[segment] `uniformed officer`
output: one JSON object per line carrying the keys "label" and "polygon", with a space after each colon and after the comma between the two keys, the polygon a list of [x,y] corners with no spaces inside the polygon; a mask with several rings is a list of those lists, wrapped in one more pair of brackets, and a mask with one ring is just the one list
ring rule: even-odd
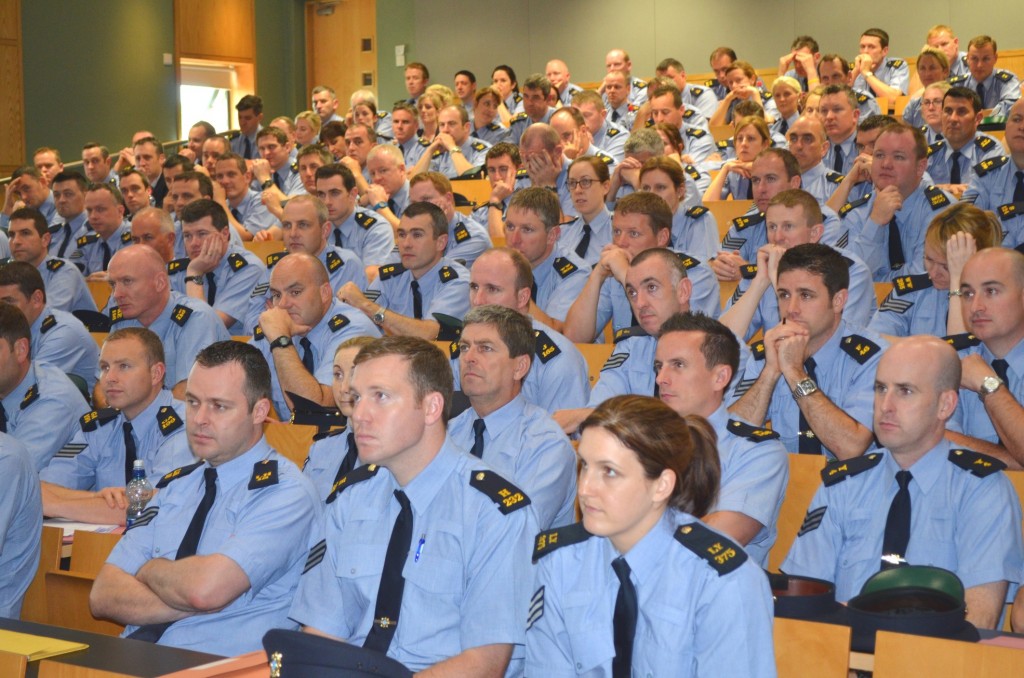
{"label": "uniformed officer", "polygon": [[684,103],[698,109],[708,119],[714,115],[718,105],[718,98],[711,88],[689,84],[683,64],[675,58],[665,58],[656,66],[655,73],[660,76],[664,75],[672,79],[681,93]]}
{"label": "uniformed officer", "polygon": [[[526,258],[512,248],[494,248],[483,255],[474,265],[470,275],[469,298],[471,306],[498,305],[512,309],[531,318],[534,332],[534,354],[531,367],[523,383],[522,394],[527,401],[549,412],[567,408],[581,407],[587,402],[590,386],[586,361],[576,346],[562,334],[532,315],[536,308],[530,297],[533,275]],[[458,343],[452,343],[452,367],[458,381],[460,366],[457,353]]]}
{"label": "uniformed officer", "polygon": [[395,102],[392,112],[392,123],[394,136],[392,143],[402,150],[406,166],[411,167],[416,163],[429,145],[428,141],[418,138],[417,133],[419,126],[419,119],[418,112],[415,106],[403,101]]}
{"label": "uniformed officer", "polygon": [[571,76],[567,64],[563,61],[559,59],[552,59],[547,62],[545,69],[545,76],[550,82],[562,106],[568,106],[573,105],[573,97],[580,92],[584,91],[581,87],[571,82]]}
{"label": "uniformed officer", "polygon": [[239,128],[241,133],[230,142],[230,151],[239,155],[248,160],[253,160],[260,157],[257,142],[257,133],[263,129],[261,124],[263,117],[263,99],[257,95],[247,94],[240,99],[235,105]]}
{"label": "uniformed officer", "polygon": [[870,322],[869,329],[887,337],[904,337],[919,334],[942,336],[962,334],[966,327],[961,310],[960,284],[964,265],[971,254],[978,250],[999,246],[1002,235],[998,219],[990,212],[984,211],[968,203],[956,203],[938,214],[929,226],[925,234],[923,274],[897,276],[892,279],[893,287]]}
{"label": "uniformed officer", "polygon": [[342,301],[355,307],[386,333],[415,336],[432,339],[451,340],[457,338],[458,322],[468,309],[468,272],[465,267],[444,255],[448,238],[448,222],[444,212],[433,203],[413,202],[407,209],[398,228],[398,245],[401,262],[380,267],[378,274],[364,292],[352,283],[344,285],[337,295]]}
{"label": "uniformed officer", "polygon": [[376,213],[357,208],[356,203],[358,195],[354,176],[348,168],[338,163],[319,168],[316,172],[316,196],[327,206],[331,229],[329,240],[334,246],[351,250],[356,253],[367,267],[380,266],[388,262],[395,244],[394,233],[390,224]]}
{"label": "uniformed officer", "polygon": [[36,268],[43,280],[49,305],[59,310],[69,312],[79,310],[96,311],[96,305],[81,273],[69,260],[52,256],[47,252],[51,237],[44,218],[40,212],[31,208],[22,208],[12,213],[9,230],[10,245],[12,257],[15,261],[24,262]]}
{"label": "uniformed officer", "polygon": [[229,242],[230,228],[227,215],[222,205],[207,199],[200,199],[187,204],[180,213],[183,237],[189,258],[185,266],[185,276],[174,276],[171,283],[175,290],[205,302],[215,310],[230,334],[245,335],[244,323],[252,289],[263,279],[265,267],[258,257],[242,247],[232,246]]}
{"label": "uniformed officer", "polygon": [[629,54],[621,49],[613,49],[606,54],[605,61],[606,73],[621,72],[625,77],[628,87],[627,99],[631,105],[640,106],[647,101],[647,82],[631,76],[632,64]]}
{"label": "uniformed officer", "polygon": [[824,204],[836,190],[845,176],[828,168],[823,162],[829,147],[829,141],[821,118],[814,116],[801,116],[791,125],[787,134],[788,149],[799,162],[801,179],[800,187],[812,195],[820,204]]}
{"label": "uniformed officer", "polygon": [[438,134],[410,172],[413,176],[425,171],[437,172],[450,179],[454,179],[471,170],[484,164],[485,155],[491,144],[470,136],[469,117],[463,106],[447,106],[438,113]]}
{"label": "uniformed officer", "polygon": [[342,117],[338,115],[337,110],[339,106],[339,101],[335,90],[327,86],[319,85],[314,87],[311,93],[311,103],[313,108],[323,123],[325,123],[336,120],[341,121]]}
{"label": "uniformed officer", "polygon": [[510,137],[510,129],[501,123],[499,112],[499,107],[501,103],[501,98],[497,91],[491,87],[485,87],[478,90],[474,96],[474,104],[472,112],[471,131],[472,136],[493,145],[503,142],[508,142]]}
{"label": "uniformed officer", "polygon": [[612,213],[606,206],[606,199],[610,186],[609,164],[595,156],[582,155],[573,160],[568,166],[566,186],[578,216],[562,225],[557,247],[560,252],[573,253],[590,266],[597,264],[605,247],[612,242]]}
{"label": "uniformed officer", "polygon": [[101,280],[106,278],[106,271],[114,253],[131,244],[130,224],[124,219],[124,204],[118,188],[107,184],[93,184],[86,190],[85,206],[91,231],[77,239],[76,248],[68,258],[90,279]]}
{"label": "uniformed officer", "polygon": [[[843,56],[836,54],[827,54],[822,57],[818,67],[821,82],[823,86],[832,85],[845,85],[849,84],[850,64]],[[882,114],[877,98],[874,93],[855,88],[851,88],[855,96],[860,114],[860,119],[863,120],[869,116]]]}
{"label": "uniformed officer", "polygon": [[292,462],[270,448],[261,431],[271,409],[269,369],[255,348],[238,342],[218,342],[200,352],[189,376],[185,416],[188,441],[199,462],[170,472],[157,484],[160,491],[118,543],[98,575],[89,598],[93,614],[126,624],[125,637],[199,651],[235,655],[259,649],[261,636],[270,628],[295,628],[286,616],[305,562],[304,543],[322,529],[322,509],[312,487]]}
{"label": "uniformed officer", "polygon": [[893,346],[880,361],[875,382],[873,429],[882,448],[859,458],[829,464],[822,472],[823,484],[816,493],[795,542],[781,569],[788,574],[820,578],[835,583],[837,601],[844,602],[857,594],[866,580],[881,569],[904,564],[937,566],[953,571],[966,587],[967,620],[980,628],[995,628],[1006,600],[1008,584],[1019,582],[1024,564],[1020,504],[1008,479],[1000,471],[1006,466],[997,460],[945,441],[945,426],[956,407],[960,370],[955,351],[938,338],[916,335]]}
{"label": "uniformed officer", "polygon": [[[145,176],[151,188],[151,198],[154,206],[162,208],[165,198],[169,191],[169,175],[166,180],[163,174],[163,168],[166,158],[161,142],[151,135],[142,137],[137,134],[133,139],[132,148],[133,166]],[[239,137],[235,141],[243,138]]]}
{"label": "uniformed officer", "polygon": [[[586,284],[566,316],[565,333],[572,341],[590,342],[595,340],[610,320],[614,332],[633,326],[632,312],[623,287],[630,260],[644,250],[656,247],[667,247],[671,238],[672,213],[664,200],[654,194],[640,191],[627,196],[618,201],[613,216],[613,247],[606,248],[589,276]],[[714,317],[720,313],[720,293],[717,279],[706,263],[684,252],[676,252],[687,268],[687,274],[692,283],[691,308]]]}
{"label": "uniformed officer", "polygon": [[526,168],[530,185],[543,187],[553,191],[558,195],[562,212],[568,219],[579,215],[567,183],[569,163],[563,154],[564,148],[559,133],[548,124],[537,124],[529,127],[524,133],[519,145],[524,167]]}
{"label": "uniformed officer", "polygon": [[3,209],[0,213],[0,231],[6,231],[9,226],[10,216],[19,200],[26,207],[34,208],[42,212],[49,225],[61,223],[61,219],[56,212],[54,198],[48,182],[37,169],[28,165],[16,169],[11,175],[11,179],[5,188]]}
{"label": "uniformed officer", "polygon": [[370,151],[367,161],[367,169],[370,175],[371,183],[368,190],[367,201],[375,212],[389,222],[392,227],[397,226],[400,218],[409,202],[409,183],[407,177],[407,170],[400,149],[396,146],[389,144],[379,144]]}
{"label": "uniformed officer", "polygon": [[782,323],[767,331],[764,340],[754,346],[754,356],[738,387],[741,397],[729,409],[734,418],[762,427],[769,418],[787,451],[815,454],[844,459],[860,456],[872,443],[870,424],[870,406],[875,365],[888,344],[878,335],[847,324],[841,316],[848,297],[849,273],[841,254],[822,244],[804,244],[788,249],[779,262],[776,290]]}
{"label": "uniformed officer", "polygon": [[473,210],[472,215],[477,222],[487,227],[488,232],[492,239],[505,237],[505,216],[510,196],[529,185],[527,172],[523,165],[518,147],[508,142],[500,142],[488,149],[485,159],[485,174],[491,189],[488,201]]}
{"label": "uniformed officer", "polygon": [[594,146],[604,153],[611,156],[617,164],[625,158],[624,146],[630,135],[629,130],[616,123],[610,122],[607,118],[608,113],[599,94],[590,90],[582,90],[574,95],[572,99],[572,106],[577,109],[584,119]]}
{"label": "uniformed officer", "polygon": [[597,147],[594,143],[584,117],[576,108],[563,108],[556,111],[551,117],[549,123],[559,133],[563,146],[563,152],[566,158],[573,160],[587,156],[598,158],[608,166],[610,172],[617,162],[614,158]]}
{"label": "uniformed officer", "polygon": [[[813,196],[800,189],[790,189],[777,194],[771,200],[765,214],[768,243],[759,250],[756,264],[743,267],[739,284],[721,320],[740,336],[748,340],[760,330],[768,330],[781,322],[779,302],[771,281],[775,280],[779,259],[787,249],[803,244],[820,242],[824,228],[821,210]],[[855,326],[863,326],[869,323],[877,308],[876,296],[870,272],[864,262],[853,253],[843,248],[832,248],[841,255],[849,273],[848,295],[843,310],[843,320]]]}
{"label": "uniformed officer", "polygon": [[533,74],[523,83],[522,92],[522,112],[511,117],[509,123],[510,134],[509,141],[518,144],[522,147],[522,136],[527,128],[534,124],[548,123],[556,109],[549,105],[551,90],[551,84],[546,77],[540,74]]}
{"label": "uniformed officer", "polygon": [[[230,339],[229,334],[216,312],[205,302],[174,291],[170,287],[166,264],[156,251],[146,246],[130,246],[112,257],[109,275],[112,291],[109,313],[113,329],[140,326],[150,329],[160,337],[164,347],[166,371],[165,382],[179,400],[184,396],[185,381],[196,354],[203,348],[216,341]],[[99,406],[106,406],[100,397],[93,401]]]}
{"label": "uniformed officer", "polygon": [[650,108],[653,124],[666,123],[678,129],[685,144],[685,153],[682,159],[685,163],[696,164],[709,162],[716,151],[716,145],[710,132],[699,124],[692,124],[687,120],[689,111],[683,101],[679,90],[673,85],[662,85],[653,90],[650,100]]}
{"label": "uniformed officer", "polygon": [[974,90],[982,101],[981,108],[987,110],[992,109],[993,116],[1006,116],[1015,102],[1020,99],[1021,82],[1015,74],[1009,71],[995,68],[998,58],[996,41],[988,35],[979,35],[970,40],[966,59],[969,72],[949,79],[952,86],[961,86]]}
{"label": "uniformed officer", "polygon": [[574,523],[575,477],[575,454],[566,437],[547,411],[527,401],[522,391],[525,379],[533,361],[536,342],[531,319],[514,309],[496,305],[482,305],[474,308],[466,316],[463,330],[458,341],[459,382],[463,393],[468,397],[470,407],[449,422],[449,438],[456,445],[485,461],[528,493],[538,526],[545,529]]}
{"label": "uniformed officer", "polygon": [[0,566],[5,574],[0,583],[0,618],[19,619],[24,595],[31,584],[37,570],[40,551],[40,539],[43,517],[36,469],[26,446],[13,436],[0,431],[0,472],[5,480],[5,491],[0,494],[0,530],[3,534],[3,548],[0,552]]}
{"label": "uniformed officer", "polygon": [[255,344],[271,366],[272,378],[272,401],[281,420],[289,417],[294,406],[290,393],[323,406],[334,404],[331,390],[332,362],[336,346],[352,336],[380,336],[379,330],[367,319],[350,306],[335,299],[326,268],[319,259],[307,253],[297,252],[284,258],[272,268],[269,285],[272,306],[262,313],[253,334]]}
{"label": "uniformed officer", "polygon": [[922,271],[924,232],[934,213],[952,204],[955,197],[923,179],[927,165],[927,149],[923,133],[900,122],[885,128],[876,141],[871,170],[874,191],[857,200],[850,202],[840,210],[844,225],[849,233],[850,249],[867,263],[876,282],[888,281],[895,274],[910,274]]}
{"label": "uniformed officer", "polygon": [[[444,176],[436,172],[425,172],[415,176],[410,180],[409,197],[410,202],[430,202],[439,207],[446,217],[448,238],[444,253],[444,257],[460,262],[466,267],[471,267],[476,258],[492,245],[487,229],[470,217],[456,211],[452,183]],[[392,261],[396,260],[395,252],[392,257]]]}
{"label": "uniformed officer", "polygon": [[1003,245],[1014,248],[1024,245],[1024,100],[1014,103],[1006,120],[1005,141],[1009,154],[983,161],[974,168],[974,175],[962,199],[973,203],[980,208],[994,212],[1000,219],[1004,235]]}
{"label": "uniformed officer", "polygon": [[98,358],[98,348],[83,323],[70,313],[52,307],[48,301],[48,294],[40,275],[30,264],[23,262],[14,262],[0,267],[0,301],[18,306],[29,321],[32,336],[31,351],[35,360],[52,364],[68,374],[77,377],[89,393],[96,381],[96,362]]}
{"label": "uniformed officer", "polygon": [[[531,599],[526,634],[526,674],[626,676],[671,675],[698,675],[708,666],[732,675],[775,676],[771,636],[772,602],[765,574],[738,544],[695,518],[712,508],[720,476],[713,432],[702,417],[681,418],[665,404],[644,396],[619,396],[603,404],[586,420],[578,452],[582,461],[578,490],[583,522],[538,535],[534,546],[535,592]],[[743,623],[737,623],[735,609],[744,609]]]}
{"label": "uniformed officer", "polygon": [[3,358],[0,374],[0,433],[9,433],[25,446],[37,471],[45,467],[56,452],[71,439],[80,417],[89,411],[88,404],[80,391],[59,367],[34,360],[32,355],[30,326],[22,311],[12,304],[0,303],[0,352]]}
{"label": "uniformed officer", "polygon": [[830,145],[823,161],[826,168],[843,175],[849,174],[858,155],[856,140],[860,113],[855,93],[846,85],[830,85],[825,87],[821,94],[818,113],[823,122],[826,135]]}
{"label": "uniformed officer", "polygon": [[227,212],[230,216],[231,225],[239,234],[243,240],[251,240],[257,234],[274,226],[278,222],[264,204],[261,198],[261,193],[251,188],[252,174],[241,155],[230,153],[217,158],[212,176],[224,191]]}
{"label": "uniformed officer", "polygon": [[165,210],[153,207],[145,207],[138,212],[131,222],[132,244],[142,244],[153,248],[168,264],[168,274],[183,273],[187,264],[184,258],[175,261],[175,251],[176,231],[173,219]]}
{"label": "uniformed officer", "polygon": [[691,253],[704,261],[710,261],[718,249],[718,227],[714,216],[708,208],[701,205],[688,206],[686,172],[677,162],[665,156],[657,156],[649,159],[642,165],[639,176],[640,182],[639,190],[653,193],[665,200],[673,214],[671,246],[675,250]]}
{"label": "uniformed officer", "polygon": [[622,71],[613,71],[606,74],[602,82],[603,91],[602,95],[610,122],[631,130],[640,106],[631,103],[628,97],[631,91],[629,79]]}
{"label": "uniformed officer", "polygon": [[285,197],[305,192],[297,167],[291,160],[292,143],[283,131],[273,126],[269,126],[257,132],[257,143],[261,158],[252,162],[253,188],[265,191],[275,188]]}
{"label": "uniformed officer", "polygon": [[929,29],[926,38],[926,44],[931,47],[942,51],[947,59],[950,76],[958,76],[969,72],[967,61],[967,53],[959,50],[959,40],[949,25],[937,24]]}
{"label": "uniformed officer", "polygon": [[[107,181],[118,181],[118,175],[112,169],[113,160],[107,147],[94,142],[88,142],[83,146],[81,154],[82,166],[86,179],[93,184]],[[191,135],[196,126],[189,130]]]}
{"label": "uniformed officer", "polygon": [[388,656],[417,672],[433,666],[460,675],[476,674],[476,665],[501,674],[512,660],[508,675],[521,674],[523,629],[530,584],[528,547],[536,521],[528,494],[447,438],[445,420],[451,406],[453,382],[444,354],[425,340],[408,337],[386,337],[359,351],[351,384],[355,402],[353,418],[362,466],[337,482],[327,507],[327,529],[314,539],[290,616],[310,632],[332,636]]}
{"label": "uniformed officer", "polygon": [[62,447],[40,474],[45,515],[84,522],[124,524],[127,504],[123,489],[131,478],[134,461],[143,460],[147,477],[154,486],[164,474],[195,461],[184,433],[184,403],[175,399],[163,386],[165,370],[163,350],[159,337],[145,328],[124,328],[113,333],[105,340],[98,362],[100,369],[99,389],[109,407],[90,412],[79,419],[79,428],[70,442]]}
{"label": "uniformed officer", "polygon": [[532,269],[534,285],[531,289],[530,314],[559,331],[570,306],[584,286],[591,267],[572,250],[558,248],[561,231],[558,199],[551,191],[537,187],[529,187],[516,192],[510,198],[504,228],[506,245],[524,255]]}
{"label": "uniformed officer", "polygon": [[55,176],[52,185],[52,195],[56,211],[55,222],[49,225],[51,240],[49,246],[50,254],[55,257],[66,258],[73,252],[78,238],[84,235],[90,230],[87,225],[87,215],[84,205],[85,192],[88,184],[79,173],[71,171],[62,171]]}
{"label": "uniformed officer", "polygon": [[947,189],[956,196],[961,196],[974,176],[974,167],[985,160],[994,159],[1002,155],[1004,149],[997,139],[981,132],[977,128],[983,116],[980,97],[973,91],[964,87],[957,86],[949,89],[943,97],[942,112],[942,128],[943,138],[928,146],[928,173],[934,183]]}
{"label": "uniformed officer", "polygon": [[151,206],[151,196],[152,190],[146,177],[140,172],[130,167],[121,173],[116,181],[125,203],[128,221],[133,221],[137,213],[146,208]]}
{"label": "uniformed officer", "polygon": [[904,59],[887,59],[889,51],[889,34],[880,28],[870,28],[861,35],[859,43],[859,52],[852,69],[857,74],[851,86],[867,92],[873,92],[876,98],[906,96],[908,92],[909,74],[909,67]]}

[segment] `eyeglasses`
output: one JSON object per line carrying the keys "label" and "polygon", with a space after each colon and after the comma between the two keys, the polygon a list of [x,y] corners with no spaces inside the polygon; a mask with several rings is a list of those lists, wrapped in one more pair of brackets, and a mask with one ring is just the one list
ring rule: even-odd
{"label": "eyeglasses", "polygon": [[922,99],[922,106],[928,107],[937,106],[941,106],[944,99]]}
{"label": "eyeglasses", "polygon": [[575,190],[579,186],[585,190],[590,188],[594,184],[596,180],[588,177],[586,177],[579,180],[569,179],[567,183],[569,190]]}

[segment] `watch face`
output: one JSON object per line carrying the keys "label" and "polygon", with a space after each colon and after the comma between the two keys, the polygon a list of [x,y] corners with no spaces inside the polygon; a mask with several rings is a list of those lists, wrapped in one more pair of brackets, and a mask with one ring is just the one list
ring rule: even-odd
{"label": "watch face", "polygon": [[981,392],[986,395],[992,393],[998,389],[1002,382],[998,377],[988,376],[981,381]]}

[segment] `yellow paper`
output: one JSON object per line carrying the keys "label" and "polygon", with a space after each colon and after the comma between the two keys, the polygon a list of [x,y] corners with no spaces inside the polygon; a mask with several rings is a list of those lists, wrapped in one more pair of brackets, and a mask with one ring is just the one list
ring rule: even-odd
{"label": "yellow paper", "polygon": [[24,656],[30,662],[89,648],[87,644],[68,641],[42,636],[21,633],[5,630],[0,630],[0,650],[7,652]]}

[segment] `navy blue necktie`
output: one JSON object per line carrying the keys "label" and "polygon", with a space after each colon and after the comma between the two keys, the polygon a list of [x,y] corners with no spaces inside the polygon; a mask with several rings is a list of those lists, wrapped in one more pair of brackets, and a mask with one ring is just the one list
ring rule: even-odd
{"label": "navy blue necktie", "polygon": [[126,484],[131,480],[133,472],[134,464],[137,458],[137,449],[133,434],[133,426],[131,422],[125,421],[122,426],[123,431],[125,450],[125,480]]}
{"label": "navy blue necktie", "polygon": [[311,343],[308,337],[302,337],[299,342],[302,349],[301,361],[305,368],[310,374],[314,374],[314,364],[313,353]]}
{"label": "navy blue necktie", "polygon": [[985,96],[984,87],[982,83],[978,81],[976,88],[977,93],[981,100],[983,109],[986,108],[985,103]]}
{"label": "navy blue necktie", "polygon": [[897,270],[904,266],[905,262],[905,256],[900,236],[900,232],[895,215],[894,215],[889,223],[888,242],[888,251],[891,270]]}
{"label": "navy blue necktie", "polygon": [[418,281],[414,280],[411,283],[411,287],[413,302],[413,314],[415,319],[422,319],[423,313],[423,302]]}
{"label": "navy blue necktie", "polygon": [[[905,469],[896,473],[896,478],[899,488],[891,503],[886,522],[883,540],[882,557],[894,555],[904,559],[910,536],[911,512],[911,499],[909,489],[909,483],[912,477],[911,473]],[[882,568],[894,567],[898,564],[884,560]]]}
{"label": "navy blue necktie", "polygon": [[616,599],[613,620],[613,633],[615,652],[612,669],[613,678],[630,678],[633,650],[638,614],[638,603],[636,590],[630,578],[631,569],[623,557],[619,557],[612,561],[612,567],[620,582],[619,590]]}
{"label": "navy blue necktie", "polygon": [[214,274],[211,272],[207,272],[205,276],[207,283],[208,290],[207,299],[210,306],[214,305],[216,297],[217,287],[214,278]]}
{"label": "navy blue necktie", "polygon": [[471,455],[481,459],[484,447],[484,439],[485,423],[482,418],[478,418],[473,422],[474,438],[474,443],[471,449]]}
{"label": "navy blue necktie", "polygon": [[57,256],[60,257],[64,257],[67,249],[71,241],[71,229],[69,223],[65,222],[60,228],[60,232],[64,234],[62,242],[58,249]]}
{"label": "navy blue necktie", "polygon": [[950,177],[950,184],[961,184],[961,176],[960,159],[963,155],[958,151],[954,151],[951,156]]}
{"label": "navy blue necktie", "polygon": [[101,240],[101,248],[103,253],[102,268],[103,272],[107,270],[112,254],[111,250],[107,242]]}
{"label": "navy blue necktie", "polygon": [[7,417],[5,409],[0,402],[0,432],[4,433],[8,433],[7,421]]}
{"label": "navy blue necktie", "polygon": [[399,514],[395,521],[387,549],[375,605],[373,624],[362,646],[386,654],[396,629],[399,618],[405,582],[402,572],[410,550],[413,531],[413,515],[408,498],[402,490],[395,490],[394,495],[401,507]]}
{"label": "navy blue necktie", "polygon": [[838,144],[834,146],[834,152],[833,171],[839,173],[843,173],[844,160],[843,155],[842,147]]}
{"label": "navy blue necktie", "polygon": [[246,159],[253,159],[252,154],[252,145],[250,139],[246,136],[244,139],[244,149],[243,154]]}
{"label": "navy blue necktie", "polygon": [[[820,440],[811,429],[801,409],[800,411],[799,418],[799,427],[798,450],[799,454],[814,454],[818,455],[822,454],[822,445]],[[809,377],[817,383],[816,370],[816,361],[811,357],[804,362],[805,370]]]}
{"label": "navy blue necktie", "polygon": [[1024,171],[1018,170],[1015,174],[1016,181],[1013,196],[1013,203],[1020,203],[1024,202]]}
{"label": "navy blue necktie", "polygon": [[580,257],[584,259],[589,246],[591,238],[592,230],[589,224],[584,224],[583,229],[583,234],[575,250],[576,254]]}

